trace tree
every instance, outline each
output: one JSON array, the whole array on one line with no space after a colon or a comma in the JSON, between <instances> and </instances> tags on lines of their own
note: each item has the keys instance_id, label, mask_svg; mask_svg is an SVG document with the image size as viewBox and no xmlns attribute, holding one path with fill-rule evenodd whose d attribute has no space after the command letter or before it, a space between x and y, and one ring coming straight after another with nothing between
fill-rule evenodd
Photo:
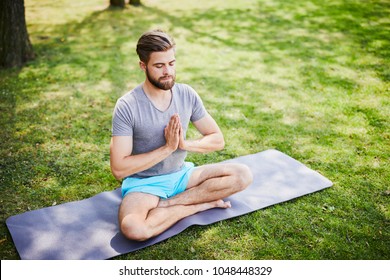
<instances>
[{"instance_id":1,"label":"tree","mask_svg":"<svg viewBox=\"0 0 390 280\"><path fill-rule=\"evenodd\" d=\"M110 6L119 7L124 8L125 4L125 0L110 0ZM139 0L129 0L129 4L134 6L138 6L141 5L141 1Z\"/></svg>"},{"instance_id":2,"label":"tree","mask_svg":"<svg viewBox=\"0 0 390 280\"><path fill-rule=\"evenodd\" d=\"M34 54L27 30L25 16L24 0L0 0L0 68L21 67L26 62L34 58Z\"/></svg>"},{"instance_id":3,"label":"tree","mask_svg":"<svg viewBox=\"0 0 390 280\"><path fill-rule=\"evenodd\" d=\"M110 6L119 7L123 8L125 5L125 0L110 0Z\"/></svg>"},{"instance_id":4,"label":"tree","mask_svg":"<svg viewBox=\"0 0 390 280\"><path fill-rule=\"evenodd\" d=\"M138 6L141 5L141 1L139 0L129 0L129 4L134 6Z\"/></svg>"}]
</instances>

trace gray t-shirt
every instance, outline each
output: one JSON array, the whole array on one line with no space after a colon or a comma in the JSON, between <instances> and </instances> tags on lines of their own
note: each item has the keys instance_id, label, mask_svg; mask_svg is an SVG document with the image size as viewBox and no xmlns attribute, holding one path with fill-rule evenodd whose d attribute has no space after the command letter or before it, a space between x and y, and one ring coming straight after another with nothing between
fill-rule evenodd
<instances>
[{"instance_id":1,"label":"gray t-shirt","mask_svg":"<svg viewBox=\"0 0 390 280\"><path fill-rule=\"evenodd\" d=\"M112 130L112 136L133 136L133 155L145 153L156 149L166 144L164 133L164 128L167 126L172 115L178 112L182 125L185 136L190 121L194 122L202 118L206 115L206 111L198 94L188 85L176 83L172 89L172 100L167 110L161 111L155 107L143 91L142 85L138 86L134 89L118 99L113 113ZM184 163L187 153L185 150L178 149L168 157L154 166L146 170L133 175L135 177L146 177L166 174L179 171Z\"/></svg>"}]
</instances>

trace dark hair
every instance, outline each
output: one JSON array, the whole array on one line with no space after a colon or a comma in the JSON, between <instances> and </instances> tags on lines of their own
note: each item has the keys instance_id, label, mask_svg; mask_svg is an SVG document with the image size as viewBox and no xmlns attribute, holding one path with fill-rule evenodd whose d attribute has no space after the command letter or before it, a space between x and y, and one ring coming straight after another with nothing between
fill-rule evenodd
<instances>
[{"instance_id":1,"label":"dark hair","mask_svg":"<svg viewBox=\"0 0 390 280\"><path fill-rule=\"evenodd\" d=\"M157 52L166 51L172 48L174 48L175 44L174 40L168 34L163 31L158 29L159 30L154 30L146 32L142 35L138 41L136 50L139 57L142 62L147 63L149 60L151 52Z\"/></svg>"}]
</instances>

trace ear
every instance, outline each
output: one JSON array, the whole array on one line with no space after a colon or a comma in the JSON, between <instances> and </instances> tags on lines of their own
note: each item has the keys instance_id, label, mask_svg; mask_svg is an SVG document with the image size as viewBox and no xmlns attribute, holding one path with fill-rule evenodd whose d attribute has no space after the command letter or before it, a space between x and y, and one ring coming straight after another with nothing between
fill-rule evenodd
<instances>
[{"instance_id":1,"label":"ear","mask_svg":"<svg viewBox=\"0 0 390 280\"><path fill-rule=\"evenodd\" d=\"M146 71L146 65L143 61L139 61L139 67L142 69L140 70Z\"/></svg>"}]
</instances>

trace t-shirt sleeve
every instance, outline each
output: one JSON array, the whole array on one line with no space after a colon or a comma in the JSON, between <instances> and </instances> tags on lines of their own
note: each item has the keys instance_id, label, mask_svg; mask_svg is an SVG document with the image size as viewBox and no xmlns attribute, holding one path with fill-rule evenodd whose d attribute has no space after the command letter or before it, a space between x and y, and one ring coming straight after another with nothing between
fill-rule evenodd
<instances>
[{"instance_id":1,"label":"t-shirt sleeve","mask_svg":"<svg viewBox=\"0 0 390 280\"><path fill-rule=\"evenodd\" d=\"M199 120L205 116L207 112L201 99L197 92L193 89L194 88L189 87L190 93L191 91L192 101L192 114L190 119L192 123Z\"/></svg>"},{"instance_id":2,"label":"t-shirt sleeve","mask_svg":"<svg viewBox=\"0 0 390 280\"><path fill-rule=\"evenodd\" d=\"M133 134L133 127L131 113L128 106L127 105L123 100L119 99L116 104L116 105L114 109L112 121L112 136L132 136Z\"/></svg>"}]
</instances>

